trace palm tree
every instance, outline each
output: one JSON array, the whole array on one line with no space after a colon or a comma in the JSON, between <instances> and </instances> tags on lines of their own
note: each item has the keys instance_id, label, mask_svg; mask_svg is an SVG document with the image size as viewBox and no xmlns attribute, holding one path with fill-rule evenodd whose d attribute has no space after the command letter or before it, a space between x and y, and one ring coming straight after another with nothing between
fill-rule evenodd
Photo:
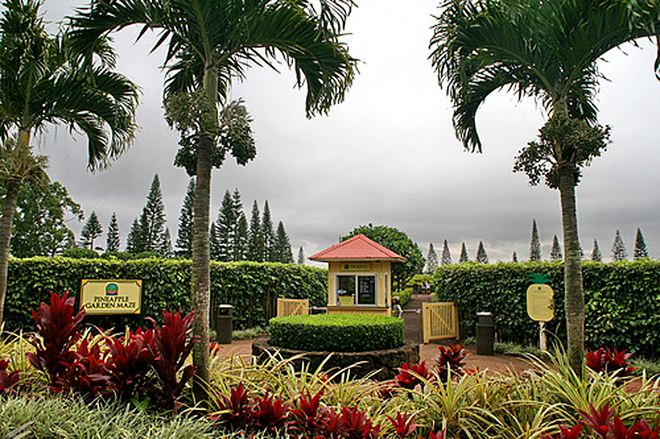
<instances>
[{"instance_id":1,"label":"palm tree","mask_svg":"<svg viewBox=\"0 0 660 439\"><path fill-rule=\"evenodd\" d=\"M196 367L195 394L203 396L202 382L208 381L209 308L210 296L209 217L211 169L221 165L226 152L231 153L241 165L254 157L254 149L243 150L245 145L223 143L219 109L228 110L227 94L233 80L244 78L248 67L252 65L270 65L280 56L296 71L298 87L307 86L306 108L308 117L318 113L326 113L332 105L341 101L353 79L356 61L349 56L347 49L337 38L353 5L352 0L320 0L313 6L311 1L247 0L98 0L71 20L75 30L72 35L81 47L93 48L96 41L111 32L135 24L161 32L156 45L167 44L166 67L168 73L164 90L165 103L179 99L182 93L188 96L192 112L181 112L193 116L176 117L168 111L171 121L182 133L184 146L194 150L196 180L194 210L192 294L195 317L192 330L200 339L193 352L193 362Z\"/></svg>"},{"instance_id":2,"label":"palm tree","mask_svg":"<svg viewBox=\"0 0 660 439\"><path fill-rule=\"evenodd\" d=\"M596 62L611 49L641 37L657 35L658 23L657 4L644 0L637 2L621 0L562 0L552 1L530 0L449 0L437 20L431 42L432 60L441 82L446 84L454 106L453 124L457 135L467 150L481 151L481 143L476 126L476 111L490 94L503 88L515 91L519 98L530 97L537 99L550 117L541 131L540 142L531 142L519 155L515 170L526 172L533 185L543 179L550 187L560 190L565 256L565 287L569 361L573 370L581 374L584 355L584 304L580 246L578 237L575 192L580 176L580 168L587 165L604 150L609 132L596 124L597 112L594 102L598 81L602 78Z\"/></svg>"},{"instance_id":3,"label":"palm tree","mask_svg":"<svg viewBox=\"0 0 660 439\"><path fill-rule=\"evenodd\" d=\"M46 157L35 154L31 145L32 136L52 124L66 124L71 130L83 133L88 139L89 168L93 170L107 166L110 160L119 156L129 145L134 133L134 111L137 104L137 91L134 85L124 77L112 71L112 53L103 40L98 43L94 53L102 55L90 68L81 69L65 38L49 36L39 15L40 0L6 0L3 4L4 12L0 21L0 128L2 180L6 187L2 218L0 218L0 325L4 318L4 306L7 284L7 272L11 233L18 193L25 180L45 181Z\"/></svg>"}]
</instances>

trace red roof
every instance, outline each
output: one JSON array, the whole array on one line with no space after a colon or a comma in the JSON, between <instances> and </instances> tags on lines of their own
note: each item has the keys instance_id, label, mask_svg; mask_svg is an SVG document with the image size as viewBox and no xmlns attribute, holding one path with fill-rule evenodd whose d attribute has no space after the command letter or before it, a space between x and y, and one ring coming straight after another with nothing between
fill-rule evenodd
<instances>
[{"instance_id":1,"label":"red roof","mask_svg":"<svg viewBox=\"0 0 660 439\"><path fill-rule=\"evenodd\" d=\"M309 257L308 259L326 262L337 260L352 260L356 261L367 260L386 260L403 262L407 259L370 239L363 234L359 234L351 238Z\"/></svg>"}]
</instances>

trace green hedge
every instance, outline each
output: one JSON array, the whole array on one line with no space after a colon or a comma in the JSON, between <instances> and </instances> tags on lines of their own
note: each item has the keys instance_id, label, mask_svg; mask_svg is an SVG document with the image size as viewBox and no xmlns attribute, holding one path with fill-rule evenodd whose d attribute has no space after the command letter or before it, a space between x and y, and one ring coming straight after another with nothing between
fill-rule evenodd
<instances>
[{"instance_id":1,"label":"green hedge","mask_svg":"<svg viewBox=\"0 0 660 439\"><path fill-rule=\"evenodd\" d=\"M493 312L498 341L521 343L535 343L538 338L538 324L528 317L526 311L526 291L530 283L528 274L547 274L551 280L548 284L554 289L555 309L555 319L548 323L548 328L565 344L565 330L563 262L529 262L525 263L500 263L491 265L474 263L440 266L434 274L434 301L458 303L462 338L474 335L476 312ZM583 262L583 272L586 307L586 342L588 350L603 347L622 349L650 358L658 358L660 343L660 285L660 261L644 261L607 263Z\"/></svg>"},{"instance_id":2,"label":"green hedge","mask_svg":"<svg viewBox=\"0 0 660 439\"><path fill-rule=\"evenodd\" d=\"M271 319L269 329L271 345L287 349L313 351L342 352L361 352L396 348L403 345L404 325L402 319L392 317L372 315L328 314L317 315L280 317Z\"/></svg>"},{"instance_id":3,"label":"green hedge","mask_svg":"<svg viewBox=\"0 0 660 439\"><path fill-rule=\"evenodd\" d=\"M191 307L191 261L171 259L118 260L94 259L54 258L10 259L7 296L5 304L5 331L32 331L35 327L29 308L38 309L40 302L49 302L51 291L61 293L69 289L76 297L80 294L81 279L141 279L143 283L143 307L141 316L88 316L85 321L106 329L113 327L122 330L127 324L133 328L144 324L143 317L152 317L160 320L163 309L189 311ZM269 319L276 315L276 298L309 298L311 306L327 306L327 270L290 264L245 262L227 263L211 262L211 292L213 310L217 304L231 304L233 308L233 325L236 330L259 326L266 327Z\"/></svg>"}]
</instances>

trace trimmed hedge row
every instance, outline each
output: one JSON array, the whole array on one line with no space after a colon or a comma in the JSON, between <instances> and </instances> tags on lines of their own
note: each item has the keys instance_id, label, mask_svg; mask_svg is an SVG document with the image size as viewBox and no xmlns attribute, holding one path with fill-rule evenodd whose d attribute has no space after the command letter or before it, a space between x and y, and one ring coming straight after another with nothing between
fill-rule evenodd
<instances>
[{"instance_id":1,"label":"trimmed hedge row","mask_svg":"<svg viewBox=\"0 0 660 439\"><path fill-rule=\"evenodd\" d=\"M133 328L145 325L144 317L151 317L160 322L163 310L181 310L187 313L191 308L191 261L173 259L113 260L96 259L46 258L39 257L26 259L10 259L9 265L7 298L5 304L5 331L31 331L34 327L30 308L38 309L40 302L49 300L51 291L61 293L69 289L74 296L79 296L82 279L139 279L143 280L142 314L138 316L87 316L87 322L106 329L113 327L122 330L127 325ZM242 262L225 263L211 262L211 294L213 310L217 304L231 304L233 308L233 325L235 329L243 329L257 326L266 327L270 318L276 315L276 302L278 297L300 299L309 297L311 306L327 306L327 270L290 264Z\"/></svg>"},{"instance_id":2,"label":"trimmed hedge row","mask_svg":"<svg viewBox=\"0 0 660 439\"><path fill-rule=\"evenodd\" d=\"M564 307L564 275L562 262L529 262L525 263L500 263L491 265L474 263L440 266L434 274L434 301L458 303L462 338L474 335L476 312L493 312L498 341L521 343L537 343L539 325L528 317L526 310L526 291L530 283L528 274L547 274L551 280L548 284L554 289L555 317L546 327L565 344L566 338ZM644 260L631 262L600 263L588 261L583 262L583 272L586 308L586 321L585 336L588 350L603 347L623 349L648 358L659 358L660 350L660 262Z\"/></svg>"},{"instance_id":3,"label":"trimmed hedge row","mask_svg":"<svg viewBox=\"0 0 660 439\"><path fill-rule=\"evenodd\" d=\"M287 349L310 351L349 352L357 352L381 350L397 348L403 345L404 327L403 319L392 317L373 315L332 314L322 314L318 315L300 315L274 318L269 322L270 345Z\"/></svg>"}]
</instances>

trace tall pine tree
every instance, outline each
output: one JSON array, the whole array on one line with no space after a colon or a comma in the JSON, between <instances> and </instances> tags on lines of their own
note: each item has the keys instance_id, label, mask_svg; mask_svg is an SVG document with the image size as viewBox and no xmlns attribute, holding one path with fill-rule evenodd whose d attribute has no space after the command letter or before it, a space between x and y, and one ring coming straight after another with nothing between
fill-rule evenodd
<instances>
[{"instance_id":1,"label":"tall pine tree","mask_svg":"<svg viewBox=\"0 0 660 439\"><path fill-rule=\"evenodd\" d=\"M459 259L459 263L462 263L470 261L469 260L469 256L466 247L465 243L463 242L461 245L461 250Z\"/></svg>"},{"instance_id":2,"label":"tall pine tree","mask_svg":"<svg viewBox=\"0 0 660 439\"><path fill-rule=\"evenodd\" d=\"M166 258L170 258L174 256L174 252L172 244L171 239L169 228L166 228L163 234L163 238L161 242L161 246L159 250L158 250L161 255Z\"/></svg>"},{"instance_id":3,"label":"tall pine tree","mask_svg":"<svg viewBox=\"0 0 660 439\"><path fill-rule=\"evenodd\" d=\"M535 219L533 221L531 238L530 247L530 252L529 261L541 261L541 247L538 229Z\"/></svg>"},{"instance_id":4,"label":"tall pine tree","mask_svg":"<svg viewBox=\"0 0 660 439\"><path fill-rule=\"evenodd\" d=\"M634 254L634 260L638 260L646 258L649 258L648 250L643 236L640 228L637 228L635 241Z\"/></svg>"},{"instance_id":5,"label":"tall pine tree","mask_svg":"<svg viewBox=\"0 0 660 439\"><path fill-rule=\"evenodd\" d=\"M253 204L249 226L248 237L247 260L258 262L263 262L263 239L261 229L261 220L260 213L256 199Z\"/></svg>"},{"instance_id":6,"label":"tall pine tree","mask_svg":"<svg viewBox=\"0 0 660 439\"><path fill-rule=\"evenodd\" d=\"M249 228L247 220L245 215L243 211L241 211L239 217L236 232L236 237L234 245L234 261L242 261L247 259L247 255L249 239Z\"/></svg>"},{"instance_id":7,"label":"tall pine tree","mask_svg":"<svg viewBox=\"0 0 660 439\"><path fill-rule=\"evenodd\" d=\"M90 249L94 249L94 240L102 235L103 231L102 226L95 211L93 211L88 219L81 232L82 240L82 245Z\"/></svg>"},{"instance_id":8,"label":"tall pine tree","mask_svg":"<svg viewBox=\"0 0 660 439\"><path fill-rule=\"evenodd\" d=\"M480 263L488 264L489 263L489 259L482 241L480 241L478 247L476 258L476 261Z\"/></svg>"},{"instance_id":9,"label":"tall pine tree","mask_svg":"<svg viewBox=\"0 0 660 439\"><path fill-rule=\"evenodd\" d=\"M210 260L219 260L221 256L221 250L220 239L218 230L216 222L212 222L210 228L209 240L209 244Z\"/></svg>"},{"instance_id":10,"label":"tall pine tree","mask_svg":"<svg viewBox=\"0 0 660 439\"><path fill-rule=\"evenodd\" d=\"M108 226L108 230L106 238L106 252L120 252L121 241L118 222L115 211L113 212Z\"/></svg>"},{"instance_id":11,"label":"tall pine tree","mask_svg":"<svg viewBox=\"0 0 660 439\"><path fill-rule=\"evenodd\" d=\"M194 178L191 177L183 202L179 218L176 245L177 249L175 254L180 257L188 258L192 258L192 246L194 211L194 204L195 182Z\"/></svg>"},{"instance_id":12,"label":"tall pine tree","mask_svg":"<svg viewBox=\"0 0 660 439\"><path fill-rule=\"evenodd\" d=\"M275 261L274 248L275 232L268 201L266 199L264 207L261 225L261 230L263 242L264 253L263 260L266 261Z\"/></svg>"},{"instance_id":13,"label":"tall pine tree","mask_svg":"<svg viewBox=\"0 0 660 439\"><path fill-rule=\"evenodd\" d=\"M433 245L433 243L430 243L428 252L426 260L426 272L429 273L433 273L437 269L439 264L438 261L438 257Z\"/></svg>"},{"instance_id":14,"label":"tall pine tree","mask_svg":"<svg viewBox=\"0 0 660 439\"><path fill-rule=\"evenodd\" d=\"M162 193L158 174L156 174L153 180L147 197L147 201L140 218L140 225L144 248L138 249L138 253L146 251L160 252L163 247L163 242L165 238L165 225L166 221Z\"/></svg>"},{"instance_id":15,"label":"tall pine tree","mask_svg":"<svg viewBox=\"0 0 660 439\"><path fill-rule=\"evenodd\" d=\"M296 263L299 265L305 265L305 255L303 247L301 246L299 249Z\"/></svg>"},{"instance_id":16,"label":"tall pine tree","mask_svg":"<svg viewBox=\"0 0 660 439\"><path fill-rule=\"evenodd\" d=\"M142 229L139 220L136 218L132 224L127 237L127 242L126 251L132 254L136 254L144 250L144 243L142 235Z\"/></svg>"},{"instance_id":17,"label":"tall pine tree","mask_svg":"<svg viewBox=\"0 0 660 439\"><path fill-rule=\"evenodd\" d=\"M283 223L279 221L274 240L273 247L273 251L274 255L272 257L275 262L288 263L293 263L294 261L289 237L285 230Z\"/></svg>"},{"instance_id":18,"label":"tall pine tree","mask_svg":"<svg viewBox=\"0 0 660 439\"><path fill-rule=\"evenodd\" d=\"M442 253L441 258L441 264L444 265L450 265L452 262L450 249L449 249L447 240L445 238L443 245Z\"/></svg>"},{"instance_id":19,"label":"tall pine tree","mask_svg":"<svg viewBox=\"0 0 660 439\"><path fill-rule=\"evenodd\" d=\"M560 261L563 259L562 252L557 235L554 235L553 240L550 256L550 260L553 261Z\"/></svg>"},{"instance_id":20,"label":"tall pine tree","mask_svg":"<svg viewBox=\"0 0 660 439\"><path fill-rule=\"evenodd\" d=\"M615 261L619 261L626 260L628 256L626 249L619 230L617 229L615 234L615 238L612 249L613 259Z\"/></svg>"},{"instance_id":21,"label":"tall pine tree","mask_svg":"<svg viewBox=\"0 0 660 439\"><path fill-rule=\"evenodd\" d=\"M233 259L233 255L237 223L238 218L231 193L227 190L224 195L216 223L217 245L218 254L216 259L222 261L229 261Z\"/></svg>"},{"instance_id":22,"label":"tall pine tree","mask_svg":"<svg viewBox=\"0 0 660 439\"><path fill-rule=\"evenodd\" d=\"M594 239L594 245L593 250L591 256L591 260L595 262L601 262L603 261L602 256L602 254L598 244L597 239Z\"/></svg>"}]
</instances>

